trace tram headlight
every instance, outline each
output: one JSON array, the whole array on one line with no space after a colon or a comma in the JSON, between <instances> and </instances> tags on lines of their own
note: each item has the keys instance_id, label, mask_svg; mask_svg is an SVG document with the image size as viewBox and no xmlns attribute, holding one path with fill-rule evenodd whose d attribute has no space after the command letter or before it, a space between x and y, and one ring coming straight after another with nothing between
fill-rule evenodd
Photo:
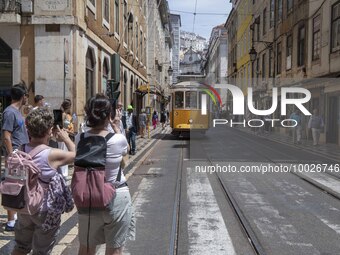
<instances>
[{"instance_id":1,"label":"tram headlight","mask_svg":"<svg viewBox=\"0 0 340 255\"><path fill-rule=\"evenodd\" d=\"M189 123L192 124L193 123L193 119L189 119Z\"/></svg>"}]
</instances>

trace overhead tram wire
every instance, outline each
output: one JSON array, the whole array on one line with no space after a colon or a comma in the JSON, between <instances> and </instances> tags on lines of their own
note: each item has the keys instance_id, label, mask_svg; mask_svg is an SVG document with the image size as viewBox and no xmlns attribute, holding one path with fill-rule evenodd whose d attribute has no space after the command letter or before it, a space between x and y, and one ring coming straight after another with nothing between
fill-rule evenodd
<instances>
[{"instance_id":1,"label":"overhead tram wire","mask_svg":"<svg viewBox=\"0 0 340 255\"><path fill-rule=\"evenodd\" d=\"M197 12L196 14L197 8L197 0L195 2L195 7L193 15L194 15L193 22L193 35L195 32L195 26L196 16Z\"/></svg>"},{"instance_id":2,"label":"overhead tram wire","mask_svg":"<svg viewBox=\"0 0 340 255\"><path fill-rule=\"evenodd\" d=\"M193 22L193 30L192 32L194 36L195 34L195 26L196 18L197 4L197 0L195 2L194 14L193 12L192 14L194 15ZM190 49L191 47L191 59L192 57L193 40L193 36L191 37L191 41L190 45L191 43ZM193 69L193 66L192 67Z\"/></svg>"}]
</instances>

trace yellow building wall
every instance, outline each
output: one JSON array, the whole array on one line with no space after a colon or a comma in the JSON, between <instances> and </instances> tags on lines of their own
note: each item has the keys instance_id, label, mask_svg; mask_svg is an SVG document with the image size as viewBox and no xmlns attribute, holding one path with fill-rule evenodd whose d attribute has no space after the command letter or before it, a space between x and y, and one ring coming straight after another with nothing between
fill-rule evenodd
<instances>
[{"instance_id":1,"label":"yellow building wall","mask_svg":"<svg viewBox=\"0 0 340 255\"><path fill-rule=\"evenodd\" d=\"M252 41L250 30L250 26L252 22L253 18L252 13L252 0L241 0L236 10L238 17L237 40L237 64L236 62L238 72L238 76L239 80L238 85L246 96L247 94L247 89L249 81L252 77L251 76L251 72L248 72L248 65L250 61L249 50L251 47L251 39ZM242 71L242 76L240 75Z\"/></svg>"}]
</instances>

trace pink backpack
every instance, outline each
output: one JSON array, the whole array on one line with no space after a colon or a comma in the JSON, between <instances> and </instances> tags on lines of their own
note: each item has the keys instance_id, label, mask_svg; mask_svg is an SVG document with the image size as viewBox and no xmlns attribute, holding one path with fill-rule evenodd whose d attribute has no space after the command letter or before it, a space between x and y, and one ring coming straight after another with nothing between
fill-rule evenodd
<instances>
[{"instance_id":1,"label":"pink backpack","mask_svg":"<svg viewBox=\"0 0 340 255\"><path fill-rule=\"evenodd\" d=\"M0 192L2 195L2 204L6 209L16 211L23 214L33 215L39 211L44 197L44 189L39 178L41 171L33 161L33 158L42 151L49 148L47 145L39 145L29 153L26 153L22 151L16 150L8 156L7 162L8 164L8 168L5 173L5 179L0 184Z\"/></svg>"},{"instance_id":2,"label":"pink backpack","mask_svg":"<svg viewBox=\"0 0 340 255\"><path fill-rule=\"evenodd\" d=\"M71 183L72 196L78 209L90 209L88 208L105 209L115 195L115 187L110 183L106 182L105 175L105 169L107 149L107 143L114 134L110 133L105 137L97 135L85 137L85 133L80 134L80 140L77 147L77 151L74 163L74 171Z\"/></svg>"}]
</instances>

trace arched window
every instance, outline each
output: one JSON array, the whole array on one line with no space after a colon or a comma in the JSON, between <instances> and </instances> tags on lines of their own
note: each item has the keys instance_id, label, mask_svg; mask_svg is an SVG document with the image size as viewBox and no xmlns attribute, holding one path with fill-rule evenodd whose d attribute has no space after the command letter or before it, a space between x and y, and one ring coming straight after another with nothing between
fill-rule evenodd
<instances>
[{"instance_id":1,"label":"arched window","mask_svg":"<svg viewBox=\"0 0 340 255\"><path fill-rule=\"evenodd\" d=\"M104 58L103 67L103 72L102 76L103 74L102 81L102 91L105 95L106 94L107 88L107 82L109 78L109 66L108 59L106 58Z\"/></svg>"},{"instance_id":2,"label":"arched window","mask_svg":"<svg viewBox=\"0 0 340 255\"><path fill-rule=\"evenodd\" d=\"M133 20L133 16L131 12L128 19L128 49L129 49L133 51L133 29L134 25Z\"/></svg>"},{"instance_id":3,"label":"arched window","mask_svg":"<svg viewBox=\"0 0 340 255\"><path fill-rule=\"evenodd\" d=\"M86 55L86 101L93 96L94 96L95 92L95 57L94 52L92 48L88 48Z\"/></svg>"}]
</instances>

